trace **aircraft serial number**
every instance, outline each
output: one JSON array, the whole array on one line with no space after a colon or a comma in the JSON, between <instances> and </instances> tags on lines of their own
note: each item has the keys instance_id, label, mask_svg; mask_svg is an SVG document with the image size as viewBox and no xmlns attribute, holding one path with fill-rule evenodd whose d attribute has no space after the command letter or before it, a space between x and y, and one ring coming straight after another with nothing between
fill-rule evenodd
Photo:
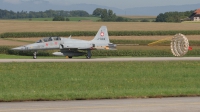
<instances>
[{"instance_id":1,"label":"aircraft serial number","mask_svg":"<svg viewBox=\"0 0 200 112\"><path fill-rule=\"evenodd\" d=\"M105 38L98 38L98 40L105 40Z\"/></svg>"}]
</instances>

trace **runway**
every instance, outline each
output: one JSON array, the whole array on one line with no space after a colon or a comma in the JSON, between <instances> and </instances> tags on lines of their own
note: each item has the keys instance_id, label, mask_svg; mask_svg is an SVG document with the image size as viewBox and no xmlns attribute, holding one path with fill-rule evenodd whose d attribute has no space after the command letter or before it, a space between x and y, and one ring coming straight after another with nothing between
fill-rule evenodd
<instances>
[{"instance_id":1,"label":"runway","mask_svg":"<svg viewBox=\"0 0 200 112\"><path fill-rule=\"evenodd\" d=\"M128 58L100 58L84 59L85 58L81 59L0 59L0 63L13 62L108 62L125 61L200 61L200 57L132 57Z\"/></svg>"},{"instance_id":2,"label":"runway","mask_svg":"<svg viewBox=\"0 0 200 112\"><path fill-rule=\"evenodd\" d=\"M74 112L190 112L199 112L200 110L200 97L184 97L180 98L160 98L140 99L121 99L101 100L89 100L69 101L50 101L30 102L16 102L0 103L0 112L24 112L28 111L33 112L67 112L65 111Z\"/></svg>"}]
</instances>

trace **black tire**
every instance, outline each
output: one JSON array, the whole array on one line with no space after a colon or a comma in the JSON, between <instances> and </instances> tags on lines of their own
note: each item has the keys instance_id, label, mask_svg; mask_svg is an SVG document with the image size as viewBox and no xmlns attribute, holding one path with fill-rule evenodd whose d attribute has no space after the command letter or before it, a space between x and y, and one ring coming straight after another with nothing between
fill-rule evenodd
<instances>
[{"instance_id":1,"label":"black tire","mask_svg":"<svg viewBox=\"0 0 200 112\"><path fill-rule=\"evenodd\" d=\"M37 52L34 52L33 55L33 59L37 59Z\"/></svg>"},{"instance_id":2,"label":"black tire","mask_svg":"<svg viewBox=\"0 0 200 112\"><path fill-rule=\"evenodd\" d=\"M33 56L33 59L37 59L37 57L35 56Z\"/></svg>"},{"instance_id":3,"label":"black tire","mask_svg":"<svg viewBox=\"0 0 200 112\"><path fill-rule=\"evenodd\" d=\"M71 59L72 57L73 56L69 56L67 57Z\"/></svg>"},{"instance_id":4,"label":"black tire","mask_svg":"<svg viewBox=\"0 0 200 112\"><path fill-rule=\"evenodd\" d=\"M91 56L86 56L87 59L91 59Z\"/></svg>"}]
</instances>

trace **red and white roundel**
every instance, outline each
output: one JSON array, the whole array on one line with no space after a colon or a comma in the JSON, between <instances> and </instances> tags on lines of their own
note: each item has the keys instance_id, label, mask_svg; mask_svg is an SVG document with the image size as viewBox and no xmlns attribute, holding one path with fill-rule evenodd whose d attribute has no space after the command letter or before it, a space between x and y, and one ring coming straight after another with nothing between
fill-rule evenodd
<instances>
[{"instance_id":1,"label":"red and white roundel","mask_svg":"<svg viewBox=\"0 0 200 112\"><path fill-rule=\"evenodd\" d=\"M103 36L104 36L104 32L101 32L100 35Z\"/></svg>"}]
</instances>

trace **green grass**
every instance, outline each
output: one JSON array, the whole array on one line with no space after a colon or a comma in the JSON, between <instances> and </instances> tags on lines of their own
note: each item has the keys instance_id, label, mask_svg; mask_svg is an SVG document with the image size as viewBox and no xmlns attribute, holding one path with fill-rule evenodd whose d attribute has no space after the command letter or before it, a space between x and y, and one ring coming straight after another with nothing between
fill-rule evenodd
<instances>
[{"instance_id":1,"label":"green grass","mask_svg":"<svg viewBox=\"0 0 200 112\"><path fill-rule=\"evenodd\" d=\"M14 55L0 54L0 59L31 59L34 57L32 56L26 56ZM65 57L64 56L60 57L62 56L37 56L38 59L47 59L52 58L65 59Z\"/></svg>"},{"instance_id":2,"label":"green grass","mask_svg":"<svg viewBox=\"0 0 200 112\"><path fill-rule=\"evenodd\" d=\"M33 59L33 56L27 56L15 55L1 54L0 55L0 59ZM37 56L37 59L66 59L66 57L64 56ZM92 58L111 58L112 56L92 56ZM84 56L80 56L76 57L72 57L74 58L79 59L87 58ZM123 58L126 57L131 57L129 56L113 56L115 57Z\"/></svg>"},{"instance_id":3,"label":"green grass","mask_svg":"<svg viewBox=\"0 0 200 112\"><path fill-rule=\"evenodd\" d=\"M74 21L87 20L96 21L100 19L101 18L95 17L66 17L70 19L70 21ZM54 19L52 18L26 18L24 19L19 19L17 20L28 21L51 21Z\"/></svg>"},{"instance_id":4,"label":"green grass","mask_svg":"<svg viewBox=\"0 0 200 112\"><path fill-rule=\"evenodd\" d=\"M181 23L200 23L200 21L184 21Z\"/></svg>"},{"instance_id":5,"label":"green grass","mask_svg":"<svg viewBox=\"0 0 200 112\"><path fill-rule=\"evenodd\" d=\"M86 20L97 21L101 18L95 17L67 17L71 20L69 21L75 21Z\"/></svg>"},{"instance_id":6,"label":"green grass","mask_svg":"<svg viewBox=\"0 0 200 112\"><path fill-rule=\"evenodd\" d=\"M0 54L0 59L27 59L32 57L29 56L22 56L14 55Z\"/></svg>"},{"instance_id":7,"label":"green grass","mask_svg":"<svg viewBox=\"0 0 200 112\"><path fill-rule=\"evenodd\" d=\"M147 20L149 22L155 21L155 18L134 18L136 19L131 19L136 22L141 22L143 20Z\"/></svg>"},{"instance_id":8,"label":"green grass","mask_svg":"<svg viewBox=\"0 0 200 112\"><path fill-rule=\"evenodd\" d=\"M25 18L23 19L18 19L16 20L29 21L52 21L54 19L52 18Z\"/></svg>"},{"instance_id":9,"label":"green grass","mask_svg":"<svg viewBox=\"0 0 200 112\"><path fill-rule=\"evenodd\" d=\"M199 71L200 61L186 61L168 62L163 62L88 62L52 63L0 63L0 101L14 101L37 100L64 100L87 99L116 98L127 98L150 97L180 96L196 95L200 95L200 78Z\"/></svg>"},{"instance_id":10,"label":"green grass","mask_svg":"<svg viewBox=\"0 0 200 112\"><path fill-rule=\"evenodd\" d=\"M6 40L19 42L24 42L31 43L35 43L35 41L23 40L18 40L11 38L1 38L2 40ZM38 40L39 40L39 39L38 38Z\"/></svg>"}]
</instances>

